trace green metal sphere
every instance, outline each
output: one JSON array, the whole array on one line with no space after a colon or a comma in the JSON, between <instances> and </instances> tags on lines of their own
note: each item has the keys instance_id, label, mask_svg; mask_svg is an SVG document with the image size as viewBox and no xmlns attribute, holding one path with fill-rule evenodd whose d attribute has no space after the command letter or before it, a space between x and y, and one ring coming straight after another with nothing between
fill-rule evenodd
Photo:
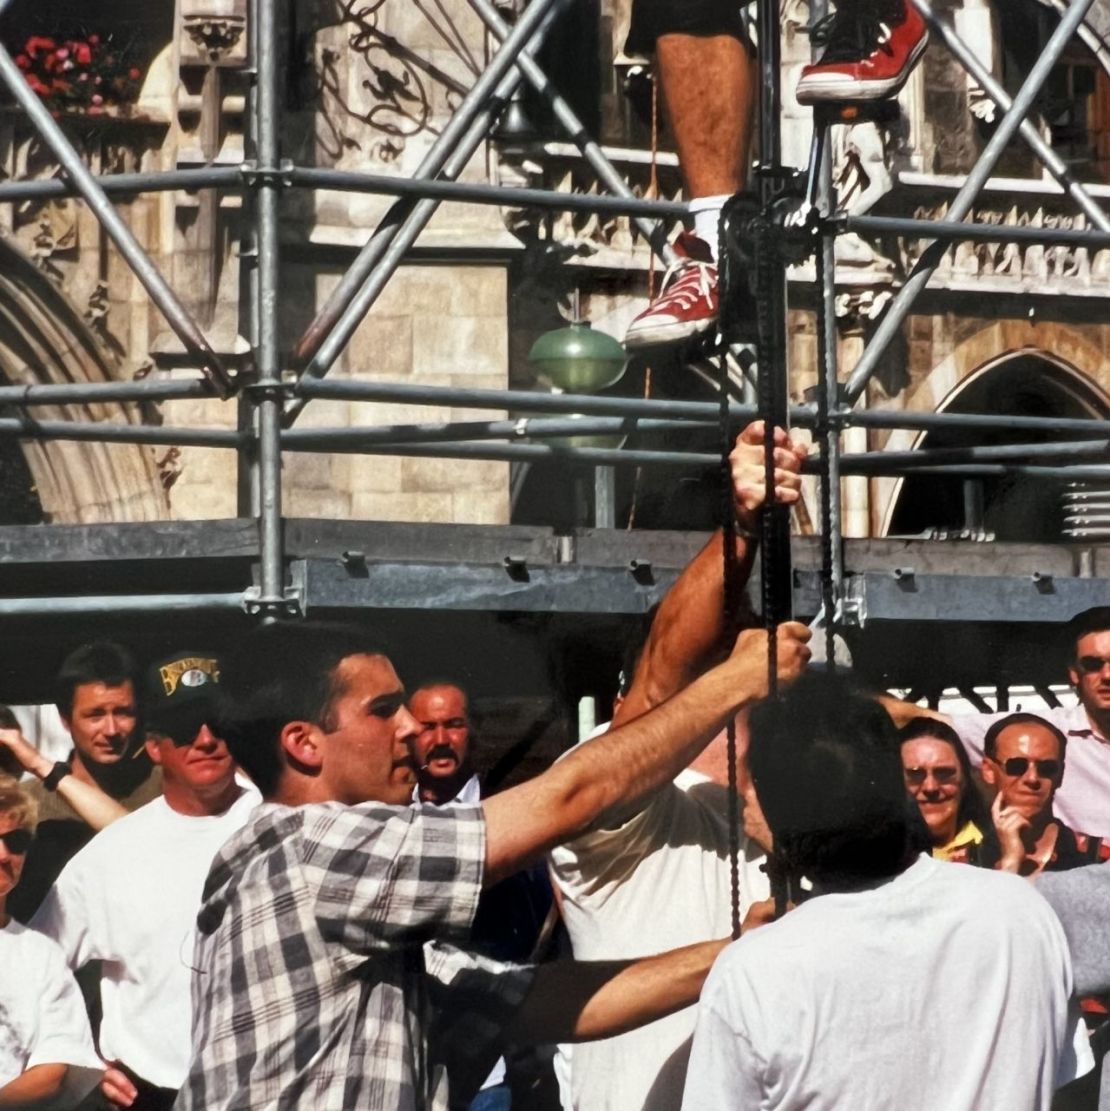
<instances>
[{"instance_id":1,"label":"green metal sphere","mask_svg":"<svg viewBox=\"0 0 1110 1111\"><path fill-rule=\"evenodd\" d=\"M623 374L626 363L626 354L621 344L614 338L606 333L593 330L588 322L575 322L566 327L545 333L534 342L528 358L546 380L561 391L568 393L593 393L616 383Z\"/></svg>"}]
</instances>

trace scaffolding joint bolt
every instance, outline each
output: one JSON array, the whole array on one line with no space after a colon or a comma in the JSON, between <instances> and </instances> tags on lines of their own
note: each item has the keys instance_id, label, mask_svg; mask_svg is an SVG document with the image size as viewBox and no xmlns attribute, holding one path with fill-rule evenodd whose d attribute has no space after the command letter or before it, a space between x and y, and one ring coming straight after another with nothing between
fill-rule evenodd
<instances>
[{"instance_id":1,"label":"scaffolding joint bolt","mask_svg":"<svg viewBox=\"0 0 1110 1111\"><path fill-rule=\"evenodd\" d=\"M653 566L651 560L633 558L629 563L629 569L635 581L642 585L652 585L655 581Z\"/></svg>"},{"instance_id":2,"label":"scaffolding joint bolt","mask_svg":"<svg viewBox=\"0 0 1110 1111\"><path fill-rule=\"evenodd\" d=\"M503 566L511 579L518 582L525 582L529 581L529 575L526 558L518 555L506 555L503 559Z\"/></svg>"},{"instance_id":3,"label":"scaffolding joint bolt","mask_svg":"<svg viewBox=\"0 0 1110 1111\"><path fill-rule=\"evenodd\" d=\"M1054 576L1050 573L1035 571L1029 576L1035 589L1041 593L1050 593L1054 592Z\"/></svg>"}]
</instances>

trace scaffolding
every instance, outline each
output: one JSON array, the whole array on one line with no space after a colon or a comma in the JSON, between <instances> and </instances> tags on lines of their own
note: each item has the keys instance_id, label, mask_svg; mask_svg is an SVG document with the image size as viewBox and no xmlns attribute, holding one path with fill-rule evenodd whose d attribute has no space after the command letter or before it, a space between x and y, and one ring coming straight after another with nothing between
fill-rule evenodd
<instances>
[{"instance_id":1,"label":"scaffolding","mask_svg":"<svg viewBox=\"0 0 1110 1111\"><path fill-rule=\"evenodd\" d=\"M612 536L592 567L583 562L590 543L551 536L529 552L523 531L501 530L495 556L472 528L455 566L389 559L352 546L339 561L290 554L282 504L282 455L287 452L333 452L515 461L568 461L604 467L716 466L720 458L699 452L567 447L559 437L716 426L723 416L719 404L358 381L327 376L342 351L441 203L460 202L629 216L664 263L673 258L664 238L666 222L685 214L685 205L638 198L536 61L538 50L567 0L531 0L510 27L491 0L467 0L498 46L411 178L299 166L283 158L278 35L287 0L251 0L247 110L247 160L240 166L94 176L4 47L0 45L0 80L62 167L61 179L0 182L0 202L76 196L82 198L184 346L194 379L0 387L0 402L21 414L0 419L0 437L216 447L238 453L250 477L258 581L240 591L0 597L0 617L242 610L265 621L296 617L315 607L418 605L545 611L644 612L671 583L691 545L675 543L656 559L628 556L651 542ZM821 476L821 536L816 543L792 541L785 513L768 512L764 540L763 608L767 618L825 609L828 631L899 616L935 620L1058 621L1103 599L1097 548L1058 558L1039 548L1023 553L1032 570L1008 575L961 574L957 558L916 569L895 553L886 567L852 566L840 526L840 483L847 476L1009 476L1110 480L1110 421L992 414L894 412L855 407L945 252L959 241L1110 248L1110 218L1028 119L1034 100L1094 1L1073 0L1018 93L1012 99L926 0L912 0L936 36L996 104L1002 118L941 222L837 212L830 171L829 132L845 118L839 108L816 111L809 167L782 166L778 2L760 0L761 124L755 195L735 198L723 219L723 324L715 355L724 364L730 343L752 336L741 303L755 298L758 403L729 401L722 381L724 421L733 432L753 417L811 429L821 454L808 466ZM250 355L233 375L114 207L113 197L180 188L238 190L244 195ZM393 204L291 352L278 350L279 214L286 193L319 189L386 195ZM460 182L457 178L524 82L542 99L608 193L593 195ZM839 371L835 325L835 238L846 233L900 235L926 244L846 382ZM965 220L1008 144L1020 135L1092 226L1084 230L974 225ZM213 397L236 401L245 412L236 429L34 419L34 407L69 403L165 401ZM315 399L514 410L520 418L365 428L298 428L297 417ZM788 405L785 333L787 267L814 258L819 370L814 404ZM851 428L1052 433L1053 443L845 453L841 433ZM205 525L178 530L197 545ZM404 568L419 567L422 585L416 589ZM378 536L398 535L396 527L374 526ZM24 557L34 546L34 529L27 529Z\"/></svg>"}]
</instances>

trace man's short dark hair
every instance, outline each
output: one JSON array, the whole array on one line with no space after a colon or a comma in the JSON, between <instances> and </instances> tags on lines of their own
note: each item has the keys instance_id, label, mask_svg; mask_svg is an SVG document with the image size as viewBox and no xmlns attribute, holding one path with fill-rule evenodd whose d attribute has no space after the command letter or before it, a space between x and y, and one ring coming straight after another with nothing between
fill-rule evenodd
<instances>
[{"instance_id":1,"label":"man's short dark hair","mask_svg":"<svg viewBox=\"0 0 1110 1111\"><path fill-rule=\"evenodd\" d=\"M119 644L108 641L98 641L82 645L67 656L60 668L55 681L55 703L60 714L66 718L71 717L76 688L84 684L99 683L109 687L118 687L129 681L137 688L137 671L134 659L128 650Z\"/></svg>"},{"instance_id":2,"label":"man's short dark hair","mask_svg":"<svg viewBox=\"0 0 1110 1111\"><path fill-rule=\"evenodd\" d=\"M989 727L984 736L984 755L992 759L996 759L998 738L1004 730L1017 725L1035 725L1048 731L1056 738L1059 748L1059 758L1062 764L1066 758L1067 736L1055 725L1041 716L1030 712L1015 712L997 720Z\"/></svg>"},{"instance_id":3,"label":"man's short dark hair","mask_svg":"<svg viewBox=\"0 0 1110 1111\"><path fill-rule=\"evenodd\" d=\"M758 704L751 714L749 764L756 791L774 839L776 852L789 873L815 880L836 878L863 881L893 876L902 870L909 853L911 830L916 827L904 783L897 730L888 714L876 701L855 692L837 675L806 674L781 697Z\"/></svg>"},{"instance_id":4,"label":"man's short dark hair","mask_svg":"<svg viewBox=\"0 0 1110 1111\"><path fill-rule=\"evenodd\" d=\"M1073 663L1077 657L1076 649L1078 641L1082 637L1094 632L1110 631L1110 606L1098 606L1082 611L1070 619L1064 629L1062 646L1068 663Z\"/></svg>"},{"instance_id":5,"label":"man's short dark hair","mask_svg":"<svg viewBox=\"0 0 1110 1111\"><path fill-rule=\"evenodd\" d=\"M296 623L277 623L252 630L223 662L221 672L219 730L236 762L252 779L264 797L272 797L279 784L285 763L278 743L282 727L293 721L310 721L327 729L335 701L344 692L335 671L342 660L355 655L387 655L380 639L356 626L315 622Z\"/></svg>"}]
</instances>

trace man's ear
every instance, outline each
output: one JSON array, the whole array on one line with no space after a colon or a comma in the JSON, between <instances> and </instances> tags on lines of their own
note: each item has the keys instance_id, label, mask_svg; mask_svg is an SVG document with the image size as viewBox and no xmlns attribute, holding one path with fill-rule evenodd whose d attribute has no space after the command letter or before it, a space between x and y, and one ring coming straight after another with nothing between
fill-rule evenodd
<instances>
[{"instance_id":1,"label":"man's ear","mask_svg":"<svg viewBox=\"0 0 1110 1111\"><path fill-rule=\"evenodd\" d=\"M162 764L160 748L155 740L148 737L144 742L144 747L146 752L152 763L158 766Z\"/></svg>"},{"instance_id":2,"label":"man's ear","mask_svg":"<svg viewBox=\"0 0 1110 1111\"><path fill-rule=\"evenodd\" d=\"M1078 670L1073 666L1069 666L1068 671L1068 676L1070 684L1075 688L1078 689L1080 682L1080 676Z\"/></svg>"},{"instance_id":3,"label":"man's ear","mask_svg":"<svg viewBox=\"0 0 1110 1111\"><path fill-rule=\"evenodd\" d=\"M309 774L316 774L321 770L323 762L323 751L320 743L322 736L320 729L312 723L303 721L294 721L286 724L280 733L279 742L289 761L294 767Z\"/></svg>"},{"instance_id":4,"label":"man's ear","mask_svg":"<svg viewBox=\"0 0 1110 1111\"><path fill-rule=\"evenodd\" d=\"M986 784L995 787L999 787L999 769L997 764L992 758L984 756L980 770L981 777Z\"/></svg>"}]
</instances>

